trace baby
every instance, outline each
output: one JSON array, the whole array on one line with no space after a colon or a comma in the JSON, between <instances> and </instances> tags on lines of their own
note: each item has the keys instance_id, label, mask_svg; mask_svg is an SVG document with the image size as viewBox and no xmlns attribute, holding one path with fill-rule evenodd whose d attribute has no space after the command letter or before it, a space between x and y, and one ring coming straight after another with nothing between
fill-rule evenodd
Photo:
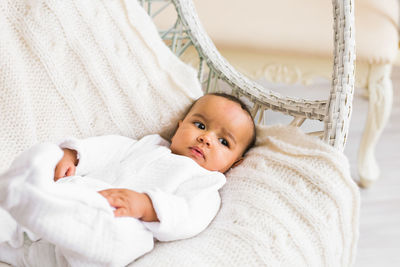
<instances>
[{"instance_id":1,"label":"baby","mask_svg":"<svg viewBox=\"0 0 400 267\"><path fill-rule=\"evenodd\" d=\"M241 163L246 152L255 143L255 126L249 111L240 100L225 94L208 94L197 100L192 106L184 119L180 121L170 144L158 135L148 135L137 141L121 136L100 136L82 140L74 139L63 140L58 146L53 144L40 144L21 154L13 163L10 169L0 176L0 260L17 266L32 265L32 255L46 251L54 251L54 260L58 266L124 266L152 249L154 245L154 238L160 241L170 241L192 237L204 230L215 216L220 206L219 190L225 182L225 172Z\"/></svg>"}]
</instances>

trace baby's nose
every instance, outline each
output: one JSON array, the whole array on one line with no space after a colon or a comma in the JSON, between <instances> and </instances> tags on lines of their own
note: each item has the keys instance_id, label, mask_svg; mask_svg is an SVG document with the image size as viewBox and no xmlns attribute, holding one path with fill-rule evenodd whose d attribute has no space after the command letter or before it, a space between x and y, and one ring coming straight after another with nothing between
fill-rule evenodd
<instances>
[{"instance_id":1,"label":"baby's nose","mask_svg":"<svg viewBox=\"0 0 400 267\"><path fill-rule=\"evenodd\" d=\"M199 141L200 142L206 144L208 146L212 145L211 144L211 138L207 135L201 135L201 137L200 135L198 139Z\"/></svg>"}]
</instances>

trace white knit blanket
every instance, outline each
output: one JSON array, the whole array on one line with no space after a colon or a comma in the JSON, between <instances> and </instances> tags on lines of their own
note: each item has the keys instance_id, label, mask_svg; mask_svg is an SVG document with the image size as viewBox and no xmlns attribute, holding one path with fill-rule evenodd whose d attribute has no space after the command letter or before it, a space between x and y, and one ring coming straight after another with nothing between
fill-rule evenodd
<instances>
[{"instance_id":1,"label":"white knit blanket","mask_svg":"<svg viewBox=\"0 0 400 267\"><path fill-rule=\"evenodd\" d=\"M1 0L0 6L0 172L10 165L15 155L36 143L46 141L55 141L64 136L84 137L114 133L138 139L148 134L158 133L165 137L169 136L191 102L202 94L201 89L194 70L181 62L161 40L155 27L146 13L135 0L95 0L91 1L69 0Z\"/></svg>"},{"instance_id":2,"label":"white knit blanket","mask_svg":"<svg viewBox=\"0 0 400 267\"><path fill-rule=\"evenodd\" d=\"M17 153L38 142L56 140L67 135L82 137L113 133L139 138L149 133L159 133L168 138L187 107L201 92L195 72L177 59L161 41L151 21L135 0L2 0L0 7L0 172L7 168ZM222 204L220 212L207 230L191 239L168 243L159 243L153 251L132 264L140 266L333 266L351 266L354 261L358 232L359 197L357 188L351 179L346 158L332 148L294 128L282 126L259 129L257 146L250 151L243 164L228 173L228 182L221 192Z\"/></svg>"}]
</instances>

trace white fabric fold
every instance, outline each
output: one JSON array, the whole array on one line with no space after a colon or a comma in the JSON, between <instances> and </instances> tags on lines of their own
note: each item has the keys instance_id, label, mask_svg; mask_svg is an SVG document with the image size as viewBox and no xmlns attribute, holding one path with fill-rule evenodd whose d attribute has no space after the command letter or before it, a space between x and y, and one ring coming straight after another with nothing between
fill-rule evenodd
<instances>
[{"instance_id":1,"label":"white fabric fold","mask_svg":"<svg viewBox=\"0 0 400 267\"><path fill-rule=\"evenodd\" d=\"M70 138L60 141L60 146L76 150L81 157L77 168L80 175L62 178L55 183L53 181L55 166L63 154L61 148L55 144L39 144L24 153L15 160L11 168L0 177L0 207L10 214L5 213L5 219L10 219L9 226L0 230L0 237L10 245L18 241L19 249L23 238L19 225L23 225L31 239L38 237L54 245L56 250L71 266L121 266L134 260L148 251L153 247L153 236L162 241L169 241L193 237L205 229L219 210L220 200L218 191L226 181L224 175L218 172L208 171L189 158L171 153L168 143L158 135L147 136L137 141L123 136L109 135L82 139ZM160 221L159 223L146 223L132 217L114 217L113 209L106 200L97 191L111 188L126 188L140 193L145 192L150 196ZM32 241L32 249L26 248L33 253L38 247ZM0 261L8 259L1 254L5 252L0 250ZM17 227L12 219L19 223Z\"/></svg>"},{"instance_id":2,"label":"white fabric fold","mask_svg":"<svg viewBox=\"0 0 400 267\"><path fill-rule=\"evenodd\" d=\"M160 222L144 222L144 224L153 234L156 239L160 241L171 241L193 237L193 233L199 233L204 230L215 216L219 209L220 198L216 188L220 188L224 182L221 178L220 184L215 184L215 188L209 188L208 192L206 191L199 194L195 194L191 197L185 197L174 194L169 194L159 190L149 190L145 192L151 197L151 199L158 218ZM197 185L201 181L199 179Z\"/></svg>"},{"instance_id":3,"label":"white fabric fold","mask_svg":"<svg viewBox=\"0 0 400 267\"><path fill-rule=\"evenodd\" d=\"M89 171L95 169L100 169L112 162L118 162L122 160L128 151L125 151L137 141L126 137L109 135L110 136L93 137L87 138L83 143L79 138L70 137L58 142L60 147L75 150L79 159L79 163L76 169L76 175L80 176L88 174Z\"/></svg>"},{"instance_id":4,"label":"white fabric fold","mask_svg":"<svg viewBox=\"0 0 400 267\"><path fill-rule=\"evenodd\" d=\"M56 258L64 258L67 265L56 264L59 266L123 266L152 249L153 245L153 236L137 219L130 217L115 217L112 209L106 199L90 188L66 182L60 183L53 183L54 167L62 155L61 149L54 144L39 144L19 156L8 171L0 176L0 206L4 209L21 225L43 240L55 246L50 246ZM38 259L32 253L37 255L48 255L48 245L43 252L37 242L32 242L18 260L28 266L32 266L31 256L37 262L41 262L40 266L50 266L54 257L46 257ZM9 249L0 245L0 260L10 260L7 256ZM23 233L15 232L15 236ZM14 250L19 251L21 246Z\"/></svg>"}]
</instances>

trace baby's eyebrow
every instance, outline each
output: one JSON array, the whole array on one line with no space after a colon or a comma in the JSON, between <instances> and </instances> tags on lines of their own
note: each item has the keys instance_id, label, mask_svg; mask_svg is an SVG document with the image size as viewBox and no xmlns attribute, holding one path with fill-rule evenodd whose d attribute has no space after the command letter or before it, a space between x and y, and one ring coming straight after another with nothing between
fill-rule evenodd
<instances>
[{"instance_id":1,"label":"baby's eyebrow","mask_svg":"<svg viewBox=\"0 0 400 267\"><path fill-rule=\"evenodd\" d=\"M200 113L196 113L192 115L198 117L199 117L205 121L207 121L207 118L201 114Z\"/></svg>"}]
</instances>

